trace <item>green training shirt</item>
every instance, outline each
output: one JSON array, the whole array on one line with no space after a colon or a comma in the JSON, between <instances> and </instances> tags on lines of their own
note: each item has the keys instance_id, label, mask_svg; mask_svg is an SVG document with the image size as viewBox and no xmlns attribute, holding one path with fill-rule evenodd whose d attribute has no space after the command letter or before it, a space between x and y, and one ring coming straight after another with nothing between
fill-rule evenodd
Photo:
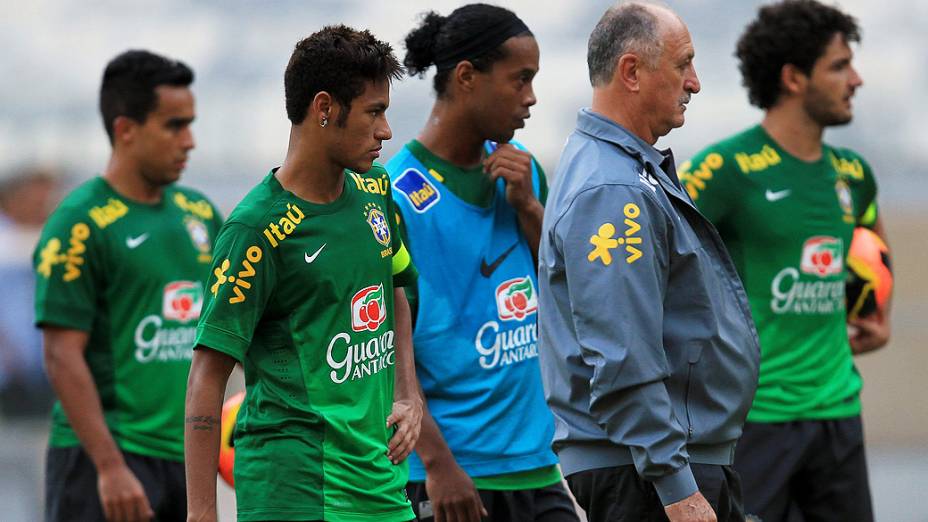
<instances>
[{"instance_id":1,"label":"green training shirt","mask_svg":"<svg viewBox=\"0 0 928 522\"><path fill-rule=\"evenodd\" d=\"M34 254L36 277L36 325L54 326L90 332L85 357L100 396L106 423L119 448L133 453L182 462L184 399L196 327L203 301L205 282L212 256L212 243L222 221L211 203L195 191L175 186L166 187L161 203L150 205L138 203L118 195L102 177L87 181L68 195L47 221ZM80 446L59 402L53 407L50 447Z\"/></svg>"},{"instance_id":2,"label":"green training shirt","mask_svg":"<svg viewBox=\"0 0 928 522\"><path fill-rule=\"evenodd\" d=\"M389 178L382 166L375 164L371 171L362 175L346 171L343 193L331 204L313 204L282 188L273 171L240 202L217 238L215 261L208 281L206 305L197 331L197 348L206 347L232 356L244 365L247 396L239 413L235 434L236 464L234 469L239 520L407 521L414 517L404 490L408 475L408 464L393 465L385 455L392 430L385 427L394 399L395 338L392 290L415 275L410 258L390 219L394 211Z\"/></svg>"},{"instance_id":3,"label":"green training shirt","mask_svg":"<svg viewBox=\"0 0 928 522\"><path fill-rule=\"evenodd\" d=\"M761 344L761 363L758 389L748 420L754 422L778 422L849 417L860 413L859 391L863 385L852 358L846 330L845 286L846 272L845 260L855 225L875 222L875 182L869 165L855 152L824 145L820 161L804 162L786 152L758 125L703 150L680 168L679 176L699 209L715 224L728 248L746 288Z\"/></svg>"},{"instance_id":4,"label":"green training shirt","mask_svg":"<svg viewBox=\"0 0 928 522\"><path fill-rule=\"evenodd\" d=\"M483 208L491 206L495 194L496 185L484 171L482 166L467 169L459 167L435 155L417 140L412 140L407 145L408 149L428 170L435 180L441 183L456 196L468 204ZM537 469L492 476L472 477L476 488L490 490L514 490L535 489L548 486L561 481L561 474L556 464ZM544 206L548 193L548 187L545 174L540 164L533 159L538 172L539 182L539 200ZM412 307L418 303L417 285L406 286L406 293ZM405 241L405 222L401 220L401 231Z\"/></svg>"}]
</instances>

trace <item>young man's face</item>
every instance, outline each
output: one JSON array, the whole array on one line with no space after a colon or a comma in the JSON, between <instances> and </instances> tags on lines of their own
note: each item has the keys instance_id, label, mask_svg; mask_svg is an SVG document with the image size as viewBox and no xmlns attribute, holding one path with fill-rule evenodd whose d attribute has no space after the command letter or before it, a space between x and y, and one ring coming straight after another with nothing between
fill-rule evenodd
<instances>
[{"instance_id":1,"label":"young man's face","mask_svg":"<svg viewBox=\"0 0 928 522\"><path fill-rule=\"evenodd\" d=\"M156 87L155 91L158 99L155 109L147 115L145 122L141 124L135 122L130 144L131 150L138 162L142 176L153 185L163 185L172 183L178 180L186 165L189 151L195 147L191 126L195 116L193 95L189 88L163 85Z\"/></svg>"},{"instance_id":2,"label":"young man's face","mask_svg":"<svg viewBox=\"0 0 928 522\"><path fill-rule=\"evenodd\" d=\"M329 149L334 160L343 167L359 173L364 173L371 169L373 161L379 157L383 142L392 138L392 131L387 121L386 114L390 99L390 83L385 80L377 82L368 82L363 93L351 101L350 110L343 125L338 124L339 115L333 112L329 125L332 136ZM346 110L339 105L338 111Z\"/></svg>"},{"instance_id":3,"label":"young man's face","mask_svg":"<svg viewBox=\"0 0 928 522\"><path fill-rule=\"evenodd\" d=\"M853 54L843 35L836 33L832 38L821 57L816 61L811 72L803 103L804 108L811 118L822 126L841 125L849 123L853 115L851 101L856 89L864 83L851 63Z\"/></svg>"},{"instance_id":4,"label":"young man's face","mask_svg":"<svg viewBox=\"0 0 928 522\"><path fill-rule=\"evenodd\" d=\"M480 78L476 85L474 96L476 121L485 138L499 142L507 142L512 139L516 129L524 127L524 120L530 117L530 109L536 102L532 82L539 69L539 50L536 40L531 35L509 38L502 46L507 57L493 63L489 71L476 73Z\"/></svg>"},{"instance_id":5,"label":"young man's face","mask_svg":"<svg viewBox=\"0 0 928 522\"><path fill-rule=\"evenodd\" d=\"M700 91L700 84L693 64L694 48L689 32L683 23L672 19L664 28L662 38L662 49L656 65L652 69L646 65L640 71L642 106L646 118L650 121L649 126L654 140L669 133L674 128L681 127L685 122L684 113L691 96Z\"/></svg>"}]
</instances>

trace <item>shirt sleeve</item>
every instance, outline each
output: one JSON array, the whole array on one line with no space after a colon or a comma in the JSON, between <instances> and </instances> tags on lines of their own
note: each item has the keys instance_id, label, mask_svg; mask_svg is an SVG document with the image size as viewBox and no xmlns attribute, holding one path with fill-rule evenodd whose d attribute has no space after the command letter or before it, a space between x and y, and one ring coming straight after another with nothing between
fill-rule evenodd
<instances>
[{"instance_id":1,"label":"shirt sleeve","mask_svg":"<svg viewBox=\"0 0 928 522\"><path fill-rule=\"evenodd\" d=\"M392 262L392 271L394 287L407 287L415 282L418 275L409 252L405 245L405 226L401 221L399 209L394 202L392 185L387 177L387 184L388 189L387 200L388 211L387 212L390 228L393 253Z\"/></svg>"},{"instance_id":2,"label":"shirt sleeve","mask_svg":"<svg viewBox=\"0 0 928 522\"><path fill-rule=\"evenodd\" d=\"M653 196L636 187L614 185L592 188L577 196L566 215L556 225L554 238L558 249L563 255L571 313L584 363L592 369L590 411L612 442L630 448L636 470L643 479L653 482L664 505L678 501L698 491L685 448L687 432L674 416L669 394L663 381L671 374L663 345L663 297L667 291L669 265L668 232L665 213Z\"/></svg>"},{"instance_id":3,"label":"shirt sleeve","mask_svg":"<svg viewBox=\"0 0 928 522\"><path fill-rule=\"evenodd\" d=\"M858 158L862 166L863 178L859 184L859 189L858 200L855 204L856 211L857 225L872 228L876 223L879 216L879 211L877 203L877 186L875 177L869 164L862 158Z\"/></svg>"},{"instance_id":4,"label":"shirt sleeve","mask_svg":"<svg viewBox=\"0 0 928 522\"><path fill-rule=\"evenodd\" d=\"M221 229L215 245L213 261L207 281L207 296L197 329L196 348L205 347L224 353L242 362L276 285L277 277L274 255L262 236L249 227L238 223L229 223Z\"/></svg>"},{"instance_id":5,"label":"shirt sleeve","mask_svg":"<svg viewBox=\"0 0 928 522\"><path fill-rule=\"evenodd\" d=\"M544 207L545 204L546 206L549 189L545 172L542 167L540 163L537 159L533 157L533 161L535 165L538 174L539 182L539 190L538 199Z\"/></svg>"},{"instance_id":6,"label":"shirt sleeve","mask_svg":"<svg viewBox=\"0 0 928 522\"><path fill-rule=\"evenodd\" d=\"M33 256L33 264L36 276L35 298L36 326L51 325L85 331L91 331L97 308L96 304L106 270L99 228L98 230L86 213L70 208L59 208L49 219L44 228Z\"/></svg>"},{"instance_id":7,"label":"shirt sleeve","mask_svg":"<svg viewBox=\"0 0 928 522\"><path fill-rule=\"evenodd\" d=\"M732 184L732 161L721 152L713 147L709 147L699 153L690 160L683 163L678 170L678 177L699 210L712 222L717 225L731 212L733 203L737 201L733 194Z\"/></svg>"}]
</instances>

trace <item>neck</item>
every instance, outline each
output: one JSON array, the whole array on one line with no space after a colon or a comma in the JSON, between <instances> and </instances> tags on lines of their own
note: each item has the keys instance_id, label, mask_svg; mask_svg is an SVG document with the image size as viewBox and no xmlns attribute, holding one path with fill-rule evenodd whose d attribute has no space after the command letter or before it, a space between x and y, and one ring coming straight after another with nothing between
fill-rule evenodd
<instances>
[{"instance_id":1,"label":"neck","mask_svg":"<svg viewBox=\"0 0 928 522\"><path fill-rule=\"evenodd\" d=\"M464 168L472 168L480 165L483 158L483 146L485 139L470 121L467 114L455 109L447 102L439 100L434 106L425 126L417 138L430 152L454 165Z\"/></svg>"},{"instance_id":2,"label":"neck","mask_svg":"<svg viewBox=\"0 0 928 522\"><path fill-rule=\"evenodd\" d=\"M620 125L652 146L656 143L657 139L647 122L645 115L641 111L633 110L631 97L616 94L617 89L611 86L599 88L594 88L591 110L606 117Z\"/></svg>"},{"instance_id":3,"label":"neck","mask_svg":"<svg viewBox=\"0 0 928 522\"><path fill-rule=\"evenodd\" d=\"M324 146L319 145L325 141L311 132L304 132L303 126L292 126L287 154L283 163L276 173L277 179L286 190L309 202L323 204L334 202L341 195L344 185L344 167L336 163L328 154Z\"/></svg>"},{"instance_id":4,"label":"neck","mask_svg":"<svg viewBox=\"0 0 928 522\"><path fill-rule=\"evenodd\" d=\"M155 204L161 201L163 194L163 185L155 184L146 179L141 173L138 163L121 151L114 151L104 171L103 177L117 194L133 201L145 204Z\"/></svg>"},{"instance_id":5,"label":"neck","mask_svg":"<svg viewBox=\"0 0 928 522\"><path fill-rule=\"evenodd\" d=\"M822 145L823 127L811 119L805 110L801 106L798 101L785 101L768 110L761 124L765 130L781 148L798 159L805 161L815 161L821 158L822 152Z\"/></svg>"}]
</instances>

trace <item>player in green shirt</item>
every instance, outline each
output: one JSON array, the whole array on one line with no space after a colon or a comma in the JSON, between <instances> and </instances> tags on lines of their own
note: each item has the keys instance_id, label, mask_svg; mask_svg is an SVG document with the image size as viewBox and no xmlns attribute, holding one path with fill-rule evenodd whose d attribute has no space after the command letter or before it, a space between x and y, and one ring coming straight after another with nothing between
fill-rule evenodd
<instances>
[{"instance_id":1,"label":"player in green shirt","mask_svg":"<svg viewBox=\"0 0 928 522\"><path fill-rule=\"evenodd\" d=\"M145 51L129 51L114 58L105 68L100 95L101 113L113 150L104 174L83 184L68 195L47 222L34 255L36 278L36 322L43 331L46 369L59 400L53 410L46 479L46 520L172 520L186 519L183 456L183 425L184 389L190 365L196 324L203 303L205 278L212 256L212 241L221 225L218 213L202 194L175 185L194 144L190 126L194 118L194 99L189 87L194 75L186 65Z\"/></svg>"},{"instance_id":2,"label":"player in green shirt","mask_svg":"<svg viewBox=\"0 0 928 522\"><path fill-rule=\"evenodd\" d=\"M739 40L737 54L751 102L767 112L761 124L708 147L681 167L680 177L700 210L715 223L732 256L745 285L760 338L762 355L758 390L736 453L735 467L743 479L746 510L767 522L784 520L797 508L808 520L869 521L872 517L860 415L861 378L851 356L884 346L889 338L889 317L883 313L854 321L849 340L845 303L846 258L855 226L869 226L882 235L882 226L876 212L876 186L870 166L855 152L823 143L824 128L848 123L852 116L850 99L862 82L851 63L850 43L860 40L856 21L837 9L809 0L781 2L763 8Z\"/></svg>"},{"instance_id":3,"label":"player in green shirt","mask_svg":"<svg viewBox=\"0 0 928 522\"><path fill-rule=\"evenodd\" d=\"M409 521L414 516L403 490L409 473L404 461L417 440L422 411L412 358L409 308L401 286L416 274L397 231L389 178L381 166L373 163L391 132L386 119L390 84L402 71L390 48L367 31L360 32L344 26L329 26L297 43L284 76L287 115L292 124L288 151L282 166L271 171L237 206L219 235L188 386L186 444L189 508L192 520L216 520L215 499L220 407L228 376L236 361L245 369L246 397L237 420L235 480L239 520Z\"/></svg>"}]
</instances>

